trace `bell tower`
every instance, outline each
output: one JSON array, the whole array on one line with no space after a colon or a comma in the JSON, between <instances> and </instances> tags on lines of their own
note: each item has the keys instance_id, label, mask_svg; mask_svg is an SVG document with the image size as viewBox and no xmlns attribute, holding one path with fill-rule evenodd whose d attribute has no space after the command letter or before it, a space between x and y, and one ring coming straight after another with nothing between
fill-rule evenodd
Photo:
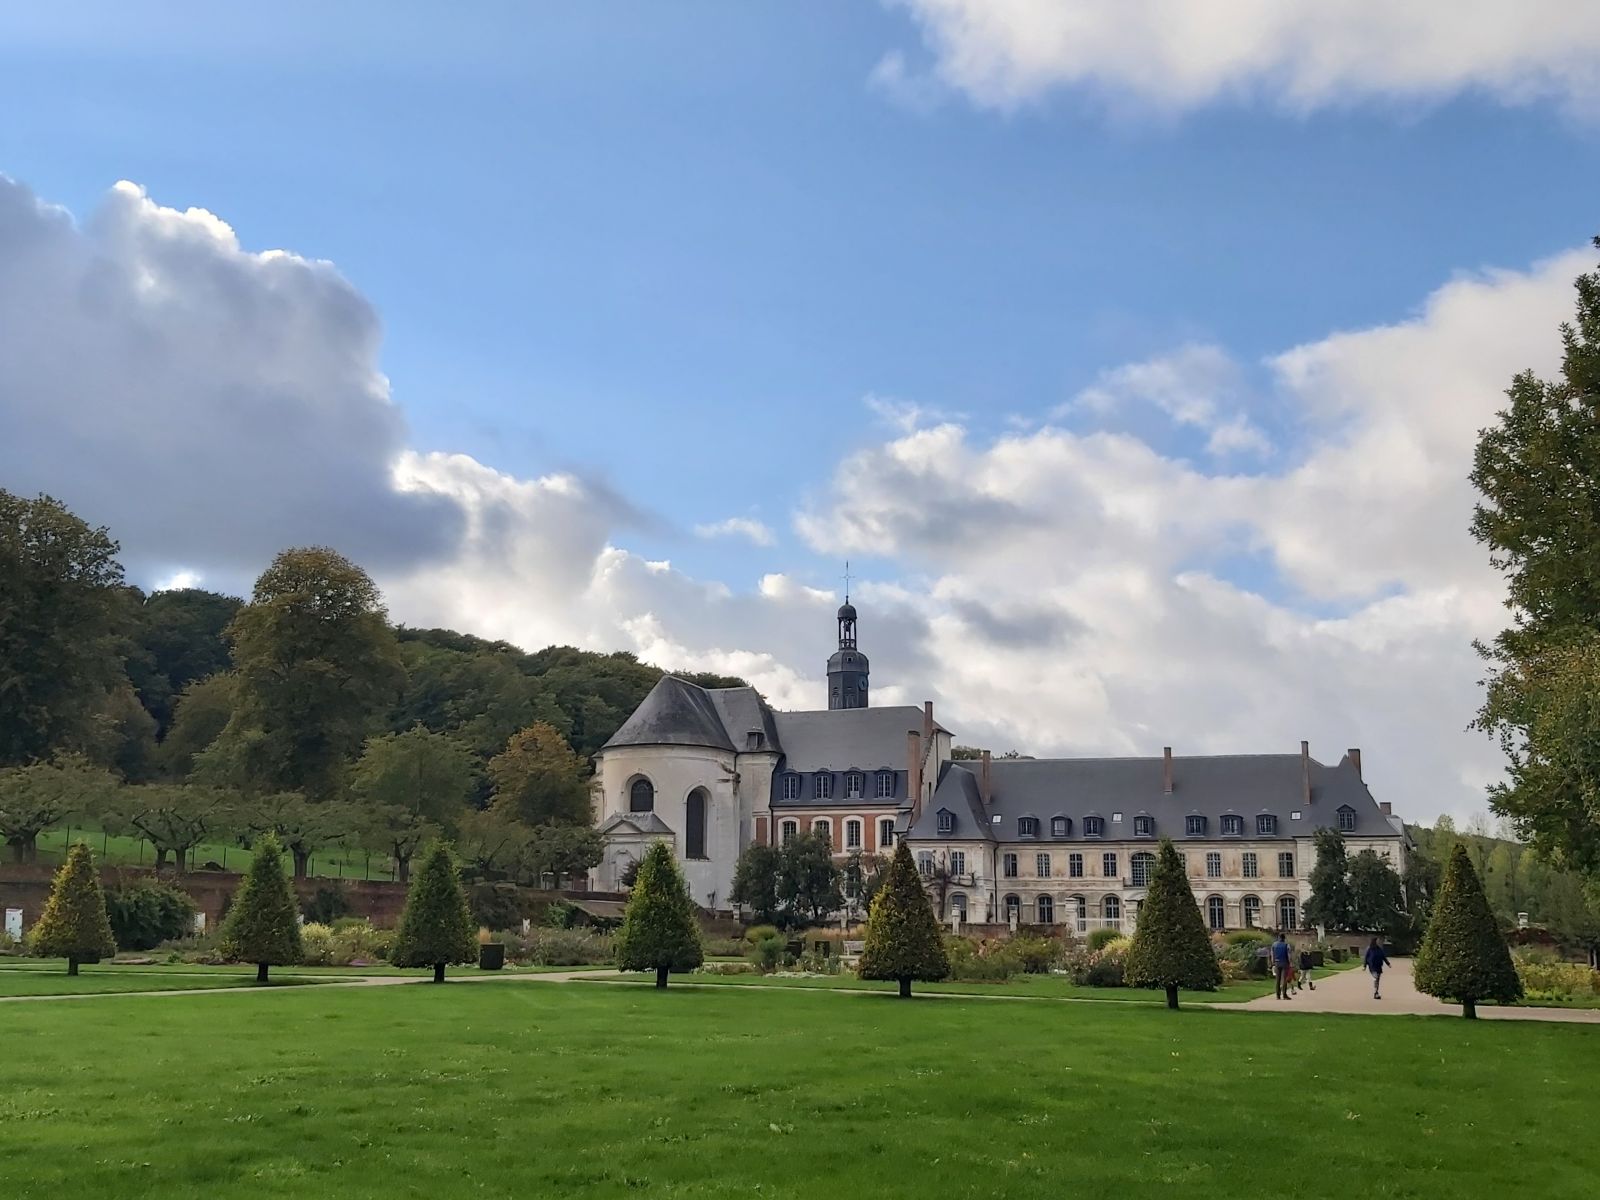
<instances>
[{"instance_id":1,"label":"bell tower","mask_svg":"<svg viewBox=\"0 0 1600 1200\"><path fill-rule=\"evenodd\" d=\"M837 610L838 649L828 660L827 674L828 684L828 706L829 710L863 708L868 707L868 688L869 664L867 657L859 651L857 643L857 612L848 597L848 569L847 565L847 586L844 604Z\"/></svg>"}]
</instances>

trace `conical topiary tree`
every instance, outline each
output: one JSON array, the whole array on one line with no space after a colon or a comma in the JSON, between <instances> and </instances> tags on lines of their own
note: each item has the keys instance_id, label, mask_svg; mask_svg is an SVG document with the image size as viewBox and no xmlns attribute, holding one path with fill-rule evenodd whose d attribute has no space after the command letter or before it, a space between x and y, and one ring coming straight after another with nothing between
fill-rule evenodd
<instances>
[{"instance_id":1,"label":"conical topiary tree","mask_svg":"<svg viewBox=\"0 0 1600 1200\"><path fill-rule=\"evenodd\" d=\"M1164 988L1169 1009L1179 1008L1178 989L1215 990L1222 982L1220 967L1189 884L1183 859L1170 840L1163 839L1125 964L1125 979L1130 986Z\"/></svg>"},{"instance_id":2,"label":"conical topiary tree","mask_svg":"<svg viewBox=\"0 0 1600 1200\"><path fill-rule=\"evenodd\" d=\"M303 959L297 904L282 866L282 850L276 838L269 834L259 839L250 868L234 897L227 918L222 927L219 950L227 961L255 963L258 968L257 983L269 982L269 967L275 965L296 965Z\"/></svg>"},{"instance_id":3,"label":"conical topiary tree","mask_svg":"<svg viewBox=\"0 0 1600 1200\"><path fill-rule=\"evenodd\" d=\"M66 957L68 975L77 975L80 959L93 959L114 954L116 949L102 889L89 847L80 841L73 845L65 862L55 877L52 890L43 913L30 934L30 951L38 957Z\"/></svg>"},{"instance_id":4,"label":"conical topiary tree","mask_svg":"<svg viewBox=\"0 0 1600 1200\"><path fill-rule=\"evenodd\" d=\"M1513 1002L1523 996L1522 986L1507 946L1464 846L1458 842L1452 852L1414 968L1414 980L1419 990L1445 1000L1461 1002L1465 1018L1475 1018L1477 1001Z\"/></svg>"},{"instance_id":5,"label":"conical topiary tree","mask_svg":"<svg viewBox=\"0 0 1600 1200\"><path fill-rule=\"evenodd\" d=\"M656 988L666 988L670 971L686 972L700 966L704 959L700 929L686 885L665 843L656 841L642 859L615 945L619 971L656 971Z\"/></svg>"},{"instance_id":6,"label":"conical topiary tree","mask_svg":"<svg viewBox=\"0 0 1600 1200\"><path fill-rule=\"evenodd\" d=\"M469 963L477 958L475 926L453 857L446 846L436 842L425 855L421 869L414 872L391 957L393 965L407 967L433 966L435 983L443 983L446 964Z\"/></svg>"},{"instance_id":7,"label":"conical topiary tree","mask_svg":"<svg viewBox=\"0 0 1600 1200\"><path fill-rule=\"evenodd\" d=\"M950 964L941 929L906 842L900 841L870 908L859 974L862 979L897 980L901 997L910 997L912 980L935 981L949 977Z\"/></svg>"}]
</instances>

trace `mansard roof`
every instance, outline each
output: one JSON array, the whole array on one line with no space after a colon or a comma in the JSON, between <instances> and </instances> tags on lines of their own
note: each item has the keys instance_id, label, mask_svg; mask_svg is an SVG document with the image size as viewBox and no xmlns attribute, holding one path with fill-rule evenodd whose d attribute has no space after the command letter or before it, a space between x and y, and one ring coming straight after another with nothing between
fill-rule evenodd
<instances>
[{"instance_id":1,"label":"mansard roof","mask_svg":"<svg viewBox=\"0 0 1600 1200\"><path fill-rule=\"evenodd\" d=\"M803 772L857 769L869 771L882 767L904 769L907 764L907 732L921 730L924 717L922 709L912 706L785 712L774 713L778 736L785 759L780 769Z\"/></svg>"}]
</instances>

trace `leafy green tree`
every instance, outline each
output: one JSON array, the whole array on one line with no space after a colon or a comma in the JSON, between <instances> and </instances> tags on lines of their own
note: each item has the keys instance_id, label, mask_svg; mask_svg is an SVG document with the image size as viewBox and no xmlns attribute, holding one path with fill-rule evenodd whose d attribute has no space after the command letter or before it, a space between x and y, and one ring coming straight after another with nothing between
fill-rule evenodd
<instances>
[{"instance_id":1,"label":"leafy green tree","mask_svg":"<svg viewBox=\"0 0 1600 1200\"><path fill-rule=\"evenodd\" d=\"M551 824L588 824L592 816L584 765L555 727L540 721L512 735L504 751L489 761L488 772L493 785L494 810L530 825Z\"/></svg>"},{"instance_id":2,"label":"leafy green tree","mask_svg":"<svg viewBox=\"0 0 1600 1200\"><path fill-rule=\"evenodd\" d=\"M473 877L482 880L513 879L520 873L522 861L535 834L528 826L492 811L470 811L460 819L457 850Z\"/></svg>"},{"instance_id":3,"label":"leafy green tree","mask_svg":"<svg viewBox=\"0 0 1600 1200\"><path fill-rule=\"evenodd\" d=\"M792 923L802 926L808 922L819 922L843 906L842 873L833 856L832 842L825 834L808 833L797 836L781 848L777 892L779 902L785 908Z\"/></svg>"},{"instance_id":4,"label":"leafy green tree","mask_svg":"<svg viewBox=\"0 0 1600 1200\"><path fill-rule=\"evenodd\" d=\"M781 853L777 847L753 843L740 856L736 864L729 901L749 909L757 924L776 924L779 912L778 887L781 868Z\"/></svg>"},{"instance_id":5,"label":"leafy green tree","mask_svg":"<svg viewBox=\"0 0 1600 1200\"><path fill-rule=\"evenodd\" d=\"M1125 965L1125 977L1130 986L1164 988L1168 1008L1177 1009L1179 988L1214 991L1222 982L1220 967L1188 880L1184 861L1170 840L1163 838Z\"/></svg>"},{"instance_id":6,"label":"leafy green tree","mask_svg":"<svg viewBox=\"0 0 1600 1200\"><path fill-rule=\"evenodd\" d=\"M1415 963L1414 977L1417 988L1437 998L1461 1002L1465 1018L1474 1018L1478 1001L1514 1002L1522 996L1522 986L1506 944L1464 847L1458 843L1452 852L1429 926Z\"/></svg>"},{"instance_id":7,"label":"leafy green tree","mask_svg":"<svg viewBox=\"0 0 1600 1200\"><path fill-rule=\"evenodd\" d=\"M1407 855L1402 881L1406 909L1411 916L1413 944L1419 941L1431 916L1433 903L1442 882L1442 869L1439 860L1434 853L1419 846Z\"/></svg>"},{"instance_id":8,"label":"leafy green tree","mask_svg":"<svg viewBox=\"0 0 1600 1200\"><path fill-rule=\"evenodd\" d=\"M447 831L454 834L475 790L477 770L470 753L452 738L417 727L404 732L371 737L351 773L351 791L356 803L363 810L368 839L395 859L399 881L408 881L410 859L429 838Z\"/></svg>"},{"instance_id":9,"label":"leafy green tree","mask_svg":"<svg viewBox=\"0 0 1600 1200\"><path fill-rule=\"evenodd\" d=\"M308 876L310 859L319 850L353 836L362 830L363 818L357 807L349 803L334 801L314 802L296 792L281 792L247 799L242 806L241 824L246 831L254 834L270 833L292 856L295 879Z\"/></svg>"},{"instance_id":10,"label":"leafy green tree","mask_svg":"<svg viewBox=\"0 0 1600 1200\"><path fill-rule=\"evenodd\" d=\"M1400 879L1390 863L1371 849L1366 849L1349 861L1349 878L1352 900L1351 921L1356 929L1393 935L1404 928L1405 920L1403 892Z\"/></svg>"},{"instance_id":11,"label":"leafy green tree","mask_svg":"<svg viewBox=\"0 0 1600 1200\"><path fill-rule=\"evenodd\" d=\"M0 489L0 767L30 763L81 745L108 692L124 679L120 639L127 609L116 545L104 528L92 528L48 495L29 500Z\"/></svg>"},{"instance_id":12,"label":"leafy green tree","mask_svg":"<svg viewBox=\"0 0 1600 1200\"><path fill-rule=\"evenodd\" d=\"M656 971L656 988L667 988L669 971L686 972L702 965L704 954L698 920L684 880L665 843L657 841L645 854L615 944L619 971Z\"/></svg>"},{"instance_id":13,"label":"leafy green tree","mask_svg":"<svg viewBox=\"0 0 1600 1200\"><path fill-rule=\"evenodd\" d=\"M346 768L389 710L404 678L398 652L377 588L365 572L331 549L311 548L282 551L256 582L251 601L241 609L228 628L236 678L234 711L216 746L199 757L226 782L245 790L300 793L315 801L330 800L340 796Z\"/></svg>"},{"instance_id":14,"label":"leafy green tree","mask_svg":"<svg viewBox=\"0 0 1600 1200\"><path fill-rule=\"evenodd\" d=\"M136 647L128 662L128 673L141 703L155 722L157 737L164 737L171 727L177 698L191 685L228 669L231 664L225 631L243 603L237 598L197 588L165 590L139 597L132 637Z\"/></svg>"},{"instance_id":15,"label":"leafy green tree","mask_svg":"<svg viewBox=\"0 0 1600 1200\"><path fill-rule=\"evenodd\" d=\"M859 970L861 979L897 980L901 998L910 997L912 981L936 981L949 977L950 964L937 919L906 842L900 841L896 848L881 887L871 906Z\"/></svg>"},{"instance_id":16,"label":"leafy green tree","mask_svg":"<svg viewBox=\"0 0 1600 1200\"><path fill-rule=\"evenodd\" d=\"M235 677L230 673L220 673L189 685L176 700L172 722L157 750L156 761L160 774L166 779L180 781L186 780L194 769L196 756L211 747L231 719L234 707Z\"/></svg>"},{"instance_id":17,"label":"leafy green tree","mask_svg":"<svg viewBox=\"0 0 1600 1200\"><path fill-rule=\"evenodd\" d=\"M255 963L258 968L257 983L269 983L269 966L298 964L303 958L297 903L282 868L281 847L270 833L258 840L251 866L234 897L219 940L219 951L227 961Z\"/></svg>"},{"instance_id":18,"label":"leafy green tree","mask_svg":"<svg viewBox=\"0 0 1600 1200\"><path fill-rule=\"evenodd\" d=\"M477 959L475 927L454 861L448 848L443 843L435 843L428 851L418 872L410 887L391 958L394 965L408 967L432 966L434 973L433 983L443 983L447 964L470 963Z\"/></svg>"},{"instance_id":19,"label":"leafy green tree","mask_svg":"<svg viewBox=\"0 0 1600 1200\"><path fill-rule=\"evenodd\" d=\"M1320 926L1329 931L1338 931L1354 928L1354 899L1349 879L1349 865L1344 839L1338 831L1330 828L1316 830L1314 837L1316 861L1310 876L1311 895L1305 906L1305 921L1314 926Z\"/></svg>"},{"instance_id":20,"label":"leafy green tree","mask_svg":"<svg viewBox=\"0 0 1600 1200\"><path fill-rule=\"evenodd\" d=\"M151 950L163 942L184 937L192 930L197 907L188 894L166 883L145 879L106 893L106 906L116 944L123 950Z\"/></svg>"},{"instance_id":21,"label":"leafy green tree","mask_svg":"<svg viewBox=\"0 0 1600 1200\"><path fill-rule=\"evenodd\" d=\"M73 845L64 864L57 874L46 907L30 934L30 951L38 957L66 957L69 975L77 975L80 960L112 955L116 948L100 882L89 847L81 842Z\"/></svg>"},{"instance_id":22,"label":"leafy green tree","mask_svg":"<svg viewBox=\"0 0 1600 1200\"><path fill-rule=\"evenodd\" d=\"M63 825L72 818L97 815L116 785L112 777L79 754L64 754L54 761L0 769L0 837L9 846L13 861L27 863L36 861L38 834Z\"/></svg>"},{"instance_id":23,"label":"leafy green tree","mask_svg":"<svg viewBox=\"0 0 1600 1200\"><path fill-rule=\"evenodd\" d=\"M534 828L522 855L523 873L534 886L558 886L563 878L584 875L603 859L604 842L597 830L584 826L545 825Z\"/></svg>"},{"instance_id":24,"label":"leafy green tree","mask_svg":"<svg viewBox=\"0 0 1600 1200\"><path fill-rule=\"evenodd\" d=\"M188 870L191 851L196 846L237 830L242 820L237 795L224 789L195 785L149 784L119 788L107 800L104 823L110 832L127 831L149 841L156 852L155 868L159 873L172 860L179 875Z\"/></svg>"}]
</instances>

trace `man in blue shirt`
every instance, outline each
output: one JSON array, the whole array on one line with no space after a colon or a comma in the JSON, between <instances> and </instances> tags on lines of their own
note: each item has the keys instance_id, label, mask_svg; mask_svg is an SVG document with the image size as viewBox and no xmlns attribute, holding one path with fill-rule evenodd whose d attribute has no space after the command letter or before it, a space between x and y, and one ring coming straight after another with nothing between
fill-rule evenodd
<instances>
[{"instance_id":1,"label":"man in blue shirt","mask_svg":"<svg viewBox=\"0 0 1600 1200\"><path fill-rule=\"evenodd\" d=\"M1279 999L1291 999L1289 990L1291 951L1284 933L1280 932L1271 947L1272 964L1276 983L1276 994Z\"/></svg>"}]
</instances>

